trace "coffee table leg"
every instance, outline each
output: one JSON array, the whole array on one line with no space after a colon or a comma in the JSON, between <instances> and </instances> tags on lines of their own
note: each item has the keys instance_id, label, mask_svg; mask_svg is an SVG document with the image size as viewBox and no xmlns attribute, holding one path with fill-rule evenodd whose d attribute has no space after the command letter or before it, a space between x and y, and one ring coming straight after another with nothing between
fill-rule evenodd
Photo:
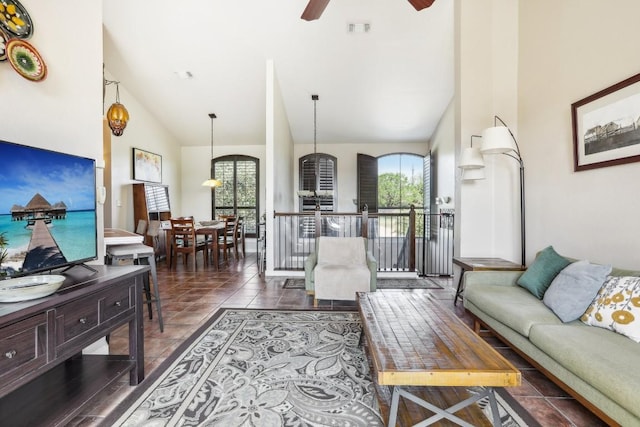
<instances>
[{"instance_id":1,"label":"coffee table leg","mask_svg":"<svg viewBox=\"0 0 640 427\"><path fill-rule=\"evenodd\" d=\"M398 386L394 386L393 390L390 410L388 427L395 427L399 403L399 399L401 396L434 413L432 416L414 425L413 427L423 427L431 425L443 419L446 419L460 426L467 427L473 427L473 425L455 415L459 410L472 404L485 397L488 396L493 415L492 425L495 427L502 427L493 387L487 387L481 393L475 394L460 402L446 409L440 408L422 399Z\"/></svg>"},{"instance_id":2,"label":"coffee table leg","mask_svg":"<svg viewBox=\"0 0 640 427\"><path fill-rule=\"evenodd\" d=\"M488 395L491 408L493 416L493 425L494 427L498 427L502 426L502 424L499 413L494 389L490 387L488 389Z\"/></svg>"},{"instance_id":3,"label":"coffee table leg","mask_svg":"<svg viewBox=\"0 0 640 427\"><path fill-rule=\"evenodd\" d=\"M395 427L396 423L397 414L399 403L399 399L400 395L399 391L399 387L393 387L392 399L391 404L389 416L389 421L387 425L389 427Z\"/></svg>"}]
</instances>

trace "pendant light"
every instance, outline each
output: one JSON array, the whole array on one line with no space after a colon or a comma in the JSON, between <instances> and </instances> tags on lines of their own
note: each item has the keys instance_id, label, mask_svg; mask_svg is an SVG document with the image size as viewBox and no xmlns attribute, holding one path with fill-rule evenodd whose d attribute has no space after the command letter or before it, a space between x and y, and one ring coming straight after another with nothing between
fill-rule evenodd
<instances>
[{"instance_id":1,"label":"pendant light","mask_svg":"<svg viewBox=\"0 0 640 427\"><path fill-rule=\"evenodd\" d=\"M204 181L201 185L212 188L221 187L223 183L219 180L213 178L214 172L212 166L211 173L212 177ZM208 114L211 120L211 161L213 161L213 119L218 118L213 112Z\"/></svg>"},{"instance_id":2,"label":"pendant light","mask_svg":"<svg viewBox=\"0 0 640 427\"><path fill-rule=\"evenodd\" d=\"M314 168L314 186L313 191L307 190L298 190L298 196L303 197L316 197L316 204L319 204L319 197L329 197L333 196L333 192L328 190L318 190L319 182L319 166L317 148L317 111L316 104L319 99L319 95L313 94L311 97L314 104L314 110L313 123L314 127L313 142Z\"/></svg>"},{"instance_id":3,"label":"pendant light","mask_svg":"<svg viewBox=\"0 0 640 427\"><path fill-rule=\"evenodd\" d=\"M104 100L106 86L112 84L116 84L116 101L109 108L106 114L106 118L114 136L121 136L129 120L129 114L124 105L120 103L119 90L119 81L108 80L103 78L103 102Z\"/></svg>"}]
</instances>

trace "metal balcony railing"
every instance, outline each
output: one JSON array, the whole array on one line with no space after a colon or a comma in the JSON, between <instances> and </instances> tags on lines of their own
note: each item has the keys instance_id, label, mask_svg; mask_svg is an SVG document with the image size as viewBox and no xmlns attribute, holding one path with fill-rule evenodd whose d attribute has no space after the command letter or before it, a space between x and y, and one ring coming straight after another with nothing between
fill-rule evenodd
<instances>
[{"instance_id":1,"label":"metal balcony railing","mask_svg":"<svg viewBox=\"0 0 640 427\"><path fill-rule=\"evenodd\" d=\"M448 276L453 275L452 259L453 255L453 212L443 212L436 214L425 213L412 207L404 212L350 213L316 212L274 213L275 250L274 257L274 270L302 270L307 256L315 250L315 238L321 236L335 236L345 237L362 236L368 238L369 248L378 262L378 272L415 272L423 276L429 275Z\"/></svg>"}]
</instances>

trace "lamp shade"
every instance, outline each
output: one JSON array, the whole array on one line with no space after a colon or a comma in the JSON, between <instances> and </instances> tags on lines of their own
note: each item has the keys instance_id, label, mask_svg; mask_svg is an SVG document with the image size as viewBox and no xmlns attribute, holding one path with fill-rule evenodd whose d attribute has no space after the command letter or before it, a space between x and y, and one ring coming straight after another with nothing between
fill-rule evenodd
<instances>
[{"instance_id":1,"label":"lamp shade","mask_svg":"<svg viewBox=\"0 0 640 427\"><path fill-rule=\"evenodd\" d=\"M484 160L480 151L479 147L471 147L463 149L458 167L462 169L476 169L485 167Z\"/></svg>"},{"instance_id":2,"label":"lamp shade","mask_svg":"<svg viewBox=\"0 0 640 427\"><path fill-rule=\"evenodd\" d=\"M200 185L213 188L222 186L222 182L220 180L214 179L207 179Z\"/></svg>"},{"instance_id":3,"label":"lamp shade","mask_svg":"<svg viewBox=\"0 0 640 427\"><path fill-rule=\"evenodd\" d=\"M485 179L485 173L484 168L475 168L473 169L463 169L462 174L462 180L464 181L479 180Z\"/></svg>"},{"instance_id":4,"label":"lamp shade","mask_svg":"<svg viewBox=\"0 0 640 427\"><path fill-rule=\"evenodd\" d=\"M514 139L506 126L496 126L485 129L482 133L483 142L480 151L484 154L499 154L506 153L510 151L517 151Z\"/></svg>"}]
</instances>

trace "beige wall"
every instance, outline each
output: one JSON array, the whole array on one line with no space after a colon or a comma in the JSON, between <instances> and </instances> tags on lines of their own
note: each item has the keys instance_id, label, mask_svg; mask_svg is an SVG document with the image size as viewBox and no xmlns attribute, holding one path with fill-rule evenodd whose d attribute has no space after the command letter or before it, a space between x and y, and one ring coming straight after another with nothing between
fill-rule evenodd
<instances>
[{"instance_id":1,"label":"beige wall","mask_svg":"<svg viewBox=\"0 0 640 427\"><path fill-rule=\"evenodd\" d=\"M596 0L537 0L520 2L520 43L518 115L520 140L527 168L527 197L529 245L531 253L552 244L560 253L635 269L640 267L640 248L638 214L640 207L638 180L640 176L640 162L573 173L571 114L571 104L602 89L640 72L640 56L638 52L640 3L636 0L619 0L615 2Z\"/></svg>"}]
</instances>

